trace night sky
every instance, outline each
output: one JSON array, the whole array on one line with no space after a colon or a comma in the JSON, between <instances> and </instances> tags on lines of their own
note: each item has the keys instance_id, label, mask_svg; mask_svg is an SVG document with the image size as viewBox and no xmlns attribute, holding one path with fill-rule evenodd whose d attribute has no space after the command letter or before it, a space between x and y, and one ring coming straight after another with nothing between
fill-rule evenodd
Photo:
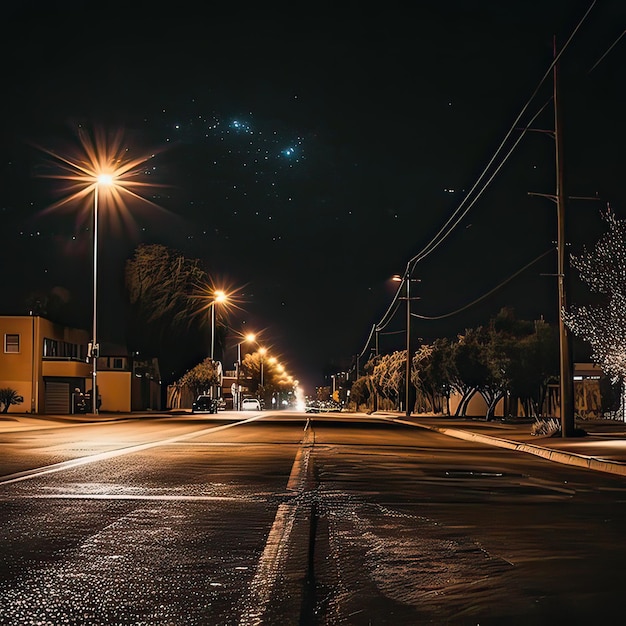
<instances>
[{"instance_id":1,"label":"night sky","mask_svg":"<svg viewBox=\"0 0 626 626\"><path fill-rule=\"evenodd\" d=\"M39 175L45 169L46 151L72 155L79 127L122 133L132 155L155 155L147 161L151 202L131 209L132 223L104 222L100 233L100 337L122 341L123 265L140 243L164 244L202 262L215 284L236 288L243 303L228 319L233 332L255 330L309 393L331 373L351 367L394 298L399 285L389 280L418 256L414 333L426 341L485 323L504 306L512 306L520 319L557 319L556 251L555 154L551 67L554 36L559 50L570 40L559 62L565 185L566 203L569 251L593 245L604 228L599 212L608 204L625 218L626 4L620 0L534 0L441 2L407 3L259 3L229 8L191 3L112 5L87 10L84 3L66 2L53 8L36 2L14 3L3 9L0 192L2 314L27 314L33 292L64 292L79 324L88 329L91 323L91 232L77 210L45 211L60 198L58 184ZM381 352L404 348L405 312L402 308L380 336ZM570 302L584 296L585 290L572 279ZM230 347L224 357L228 367L235 354Z\"/></svg>"}]
</instances>

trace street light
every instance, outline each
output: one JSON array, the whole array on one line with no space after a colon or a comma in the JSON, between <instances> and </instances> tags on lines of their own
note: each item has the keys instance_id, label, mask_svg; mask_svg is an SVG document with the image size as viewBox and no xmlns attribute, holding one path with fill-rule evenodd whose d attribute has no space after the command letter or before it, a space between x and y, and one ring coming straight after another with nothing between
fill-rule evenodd
<instances>
[{"instance_id":1,"label":"street light","mask_svg":"<svg viewBox=\"0 0 626 626\"><path fill-rule=\"evenodd\" d=\"M267 350L266 348L262 347L260 347L258 351L260 355L260 386L262 389L264 381L263 379L264 369L264 355L266 354Z\"/></svg>"},{"instance_id":2,"label":"street light","mask_svg":"<svg viewBox=\"0 0 626 626\"><path fill-rule=\"evenodd\" d=\"M222 290L217 290L213 292L214 298L211 304L211 326L212 330L211 337L211 348L210 355L212 362L214 359L215 333L215 313L216 303L227 301L227 295Z\"/></svg>"},{"instance_id":3,"label":"street light","mask_svg":"<svg viewBox=\"0 0 626 626\"><path fill-rule=\"evenodd\" d=\"M419 282L419 279L411 279L411 266L408 265L404 277L395 274L391 279L397 282L404 282L406 287L406 360L405 383L405 413L408 418L411 414L410 399L410 389L411 355L410 351L411 347L411 307L410 284L412 281Z\"/></svg>"},{"instance_id":4,"label":"street light","mask_svg":"<svg viewBox=\"0 0 626 626\"><path fill-rule=\"evenodd\" d=\"M43 149L53 160L60 171L40 176L65 181L67 195L47 207L46 212L51 212L65 205L80 203L88 218L91 212L90 198L93 190L93 307L92 334L89 355L92 365L92 413L98 414L97 373L97 359L99 355L99 347L97 335L97 321L98 237L100 192L106 188L107 208L123 219L129 215L126 200L134 202L139 201L152 206L158 206L140 194L141 189L162 186L140 181L147 161L153 157L154 153L145 156L131 157L120 133L110 135L98 128L92 133L82 128L78 135L79 143L78 150L73 150L66 155L61 155L47 149Z\"/></svg>"},{"instance_id":5,"label":"street light","mask_svg":"<svg viewBox=\"0 0 626 626\"><path fill-rule=\"evenodd\" d=\"M99 207L99 190L100 186L109 187L113 185L113 176L110 174L99 174L94 185L93 231L93 310L91 354L92 368L91 414L98 414L97 367L97 360L99 356L99 346L97 338L97 280L98 274L97 270L98 252L98 227L99 221L98 217Z\"/></svg>"},{"instance_id":6,"label":"street light","mask_svg":"<svg viewBox=\"0 0 626 626\"><path fill-rule=\"evenodd\" d=\"M249 333L245 335L243 340L237 344L237 352L236 375L236 395L235 399L236 403L236 409L239 410L241 409L241 389L240 382L241 360L241 344L245 342L249 342L250 343L255 341L256 337L255 333Z\"/></svg>"}]
</instances>

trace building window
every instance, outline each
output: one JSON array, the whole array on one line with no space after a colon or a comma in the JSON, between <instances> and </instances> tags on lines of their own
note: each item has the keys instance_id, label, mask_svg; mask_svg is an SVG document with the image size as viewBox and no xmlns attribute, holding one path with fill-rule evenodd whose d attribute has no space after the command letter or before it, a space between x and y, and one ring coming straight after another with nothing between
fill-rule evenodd
<instances>
[{"instance_id":1,"label":"building window","mask_svg":"<svg viewBox=\"0 0 626 626\"><path fill-rule=\"evenodd\" d=\"M117 358L113 358L113 369L121 370L124 369L124 362L123 358L119 358L115 357Z\"/></svg>"},{"instance_id":2,"label":"building window","mask_svg":"<svg viewBox=\"0 0 626 626\"><path fill-rule=\"evenodd\" d=\"M5 342L4 349L5 353L20 353L20 334L5 334Z\"/></svg>"}]
</instances>

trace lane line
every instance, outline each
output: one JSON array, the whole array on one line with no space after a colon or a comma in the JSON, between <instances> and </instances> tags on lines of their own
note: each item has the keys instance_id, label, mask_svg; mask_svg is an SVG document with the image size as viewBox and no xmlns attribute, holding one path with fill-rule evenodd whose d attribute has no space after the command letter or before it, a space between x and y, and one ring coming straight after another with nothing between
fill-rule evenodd
<instances>
[{"instance_id":1,"label":"lane line","mask_svg":"<svg viewBox=\"0 0 626 626\"><path fill-rule=\"evenodd\" d=\"M161 446L168 445L210 434L262 419L262 414L240 421L181 435L175 437L113 450L97 454L61 462L47 466L15 473L0 477L0 485L9 484L41 476L47 474L66 470L102 460L105 460Z\"/></svg>"},{"instance_id":2,"label":"lane line","mask_svg":"<svg viewBox=\"0 0 626 626\"><path fill-rule=\"evenodd\" d=\"M284 503L279 506L254 577L250 586L249 608L243 614L238 622L239 626L249 626L263 624L263 616L270 601L281 568L281 564L288 551L289 539L294 523L297 506L290 503Z\"/></svg>"},{"instance_id":3,"label":"lane line","mask_svg":"<svg viewBox=\"0 0 626 626\"><path fill-rule=\"evenodd\" d=\"M297 500L279 505L278 509L255 574L250 586L249 604L238 622L239 626L258 626L264 622L263 617L271 598L284 562L289 552L289 541L298 509ZM287 489L300 492L305 486L309 457L314 439L314 435L310 426L310 421L308 417L304 429L305 433L298 449L288 480Z\"/></svg>"},{"instance_id":4,"label":"lane line","mask_svg":"<svg viewBox=\"0 0 626 626\"><path fill-rule=\"evenodd\" d=\"M309 462L312 446L314 442L314 435L310 425L310 421L308 418L305 427L305 434L298 449L287 484L287 490L294 491L301 490L306 479Z\"/></svg>"},{"instance_id":5,"label":"lane line","mask_svg":"<svg viewBox=\"0 0 626 626\"><path fill-rule=\"evenodd\" d=\"M260 498L254 498L241 496L237 497L229 496L204 496L182 495L149 495L127 494L98 494L76 493L74 494L51 494L21 495L16 497L23 499L64 499L99 500L138 500L171 501L212 501L259 502ZM15 499L15 496L11 496L11 500Z\"/></svg>"}]
</instances>

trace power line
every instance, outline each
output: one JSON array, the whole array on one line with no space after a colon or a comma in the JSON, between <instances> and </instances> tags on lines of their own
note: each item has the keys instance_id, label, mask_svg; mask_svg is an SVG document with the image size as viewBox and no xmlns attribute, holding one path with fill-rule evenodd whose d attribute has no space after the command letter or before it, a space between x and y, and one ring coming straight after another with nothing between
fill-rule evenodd
<instances>
[{"instance_id":1,"label":"power line","mask_svg":"<svg viewBox=\"0 0 626 626\"><path fill-rule=\"evenodd\" d=\"M424 320L438 320L447 318L455 315L473 306L488 297L501 288L528 268L554 250L550 248L513 274L492 289L473 301L462 307L446 314L435 316L426 316L412 313L412 316Z\"/></svg>"},{"instance_id":2,"label":"power line","mask_svg":"<svg viewBox=\"0 0 626 626\"><path fill-rule=\"evenodd\" d=\"M609 53L626 33L625 29L618 37L615 41L607 50L590 69L588 73L591 73L602 61Z\"/></svg>"},{"instance_id":3,"label":"power line","mask_svg":"<svg viewBox=\"0 0 626 626\"><path fill-rule=\"evenodd\" d=\"M438 247L446 239L474 205L506 162L534 121L551 101L552 97L535 113L494 171L483 184L484 179L503 150L509 139L532 102L547 79L552 73L556 64L569 46L596 3L596 0L593 1L572 32L562 48L555 56L533 92L524 105L495 152L470 190L457 208L427 245L407 262L406 270L390 305L379 323L373 325L365 346L358 358L362 357L368 350L371 339L374 333L384 329L390 322L398 308L400 296L406 280L410 280L415 265ZM476 300L455 311L440 317L420 316L411 312L411 315L422 319L442 319L456 314L474 305L491 294L548 253L549 251L541 255L496 287ZM482 186L476 196L470 201L470 197L482 183ZM603 59L606 53L596 64Z\"/></svg>"}]
</instances>

